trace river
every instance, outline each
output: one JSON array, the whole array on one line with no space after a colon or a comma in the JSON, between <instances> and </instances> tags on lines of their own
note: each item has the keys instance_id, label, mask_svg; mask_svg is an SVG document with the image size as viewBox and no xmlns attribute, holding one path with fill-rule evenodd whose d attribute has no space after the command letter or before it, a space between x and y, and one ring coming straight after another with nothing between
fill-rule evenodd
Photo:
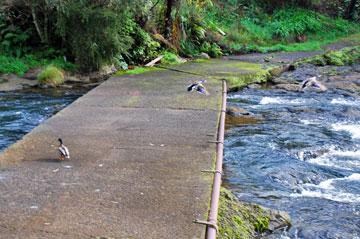
<instances>
[{"instance_id":1,"label":"river","mask_svg":"<svg viewBox=\"0 0 360 239\"><path fill-rule=\"evenodd\" d=\"M336 238L353 239L360 238L360 98L337 90L324 93L310 92L291 92L273 89L245 89L239 92L228 94L229 105L245 109L256 117L261 119L258 123L238 125L227 130L226 134L224 166L225 170L225 183L241 200L288 212L291 216L293 225L289 231L282 232L271 236L271 238L302 238L306 239L325 238Z\"/></svg>"},{"instance_id":2,"label":"river","mask_svg":"<svg viewBox=\"0 0 360 239\"><path fill-rule=\"evenodd\" d=\"M4 150L6 147L20 139L27 133L37 126L42 122L56 113L65 107L83 94L88 90L82 89L75 90L53 89L40 89L38 90L30 90L6 92L0 92L0 151Z\"/></svg>"}]
</instances>

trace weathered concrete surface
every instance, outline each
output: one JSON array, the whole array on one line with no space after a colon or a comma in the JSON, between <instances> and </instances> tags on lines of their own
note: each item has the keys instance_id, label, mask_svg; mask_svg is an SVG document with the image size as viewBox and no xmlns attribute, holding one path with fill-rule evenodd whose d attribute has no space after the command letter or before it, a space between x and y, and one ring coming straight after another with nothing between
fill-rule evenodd
<instances>
[{"instance_id":1,"label":"weathered concrete surface","mask_svg":"<svg viewBox=\"0 0 360 239\"><path fill-rule=\"evenodd\" d=\"M201 173L201 169L211 169L215 156L215 144L207 142L216 138L219 112L221 100L221 82L215 78L209 79L206 85L211 95L207 96L186 92L186 86L192 81L201 79L201 77L166 70L162 71L110 79L73 103L27 135L0 155L0 234L0 238L93 238L100 237L123 238L203 238L205 230L204 226L191 223L194 218L205 219L207 214L212 176ZM187 64L179 67L183 70L197 71L202 68L203 73L212 74L224 70L236 73L241 72L232 61L213 61L206 63ZM71 152L71 161L57 162L57 137L62 137Z\"/></svg>"}]
</instances>

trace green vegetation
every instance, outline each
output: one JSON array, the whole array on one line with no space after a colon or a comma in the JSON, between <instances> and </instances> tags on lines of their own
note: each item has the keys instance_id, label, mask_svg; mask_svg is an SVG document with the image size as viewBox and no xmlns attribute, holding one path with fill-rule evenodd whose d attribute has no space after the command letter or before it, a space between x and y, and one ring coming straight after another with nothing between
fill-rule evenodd
<instances>
[{"instance_id":1,"label":"green vegetation","mask_svg":"<svg viewBox=\"0 0 360 239\"><path fill-rule=\"evenodd\" d=\"M240 239L257 238L261 234L269 231L271 217L277 217L277 219L283 218L280 220L284 227L291 225L287 218L285 218L279 215L272 215L268 209L261 208L260 206L248 204L243 203L238 200L235 195L225 188L221 188L220 201L218 223L219 228L219 232L218 239Z\"/></svg>"},{"instance_id":2,"label":"green vegetation","mask_svg":"<svg viewBox=\"0 0 360 239\"><path fill-rule=\"evenodd\" d=\"M166 65L170 65L175 64L184 63L184 60L180 58L175 54L170 52L164 52L163 55L164 56L161 60L161 63Z\"/></svg>"},{"instance_id":3,"label":"green vegetation","mask_svg":"<svg viewBox=\"0 0 360 239\"><path fill-rule=\"evenodd\" d=\"M228 67L235 67L239 69L243 72L235 72L235 73L230 71L228 72L218 72L218 73L221 77L226 79L228 83L228 87L232 90L236 90L250 84L255 83L259 83L266 82L272 75L272 71L278 67L264 69L262 65L260 64L245 62L237 62L232 64L232 66L229 65Z\"/></svg>"},{"instance_id":4,"label":"green vegetation","mask_svg":"<svg viewBox=\"0 0 360 239\"><path fill-rule=\"evenodd\" d=\"M66 62L63 58L56 58L52 59L40 58L36 56L32 55L26 55L20 58L14 57L12 56L0 55L0 73L13 73L21 76L29 70L29 69L49 65L53 65L57 67L65 70L72 71L77 69L76 65L70 62Z\"/></svg>"},{"instance_id":5,"label":"green vegetation","mask_svg":"<svg viewBox=\"0 0 360 239\"><path fill-rule=\"evenodd\" d=\"M146 73L146 72L157 71L162 70L158 68L144 67L135 67L134 69L126 70L121 70L115 73L115 76L130 75L134 75Z\"/></svg>"},{"instance_id":6,"label":"green vegetation","mask_svg":"<svg viewBox=\"0 0 360 239\"><path fill-rule=\"evenodd\" d=\"M55 65L65 70L96 71L107 65L113 65L120 71L132 66L146 63L164 53L163 65L181 62L177 56L192 57L205 53L212 57L218 57L226 54L251 52L294 51L317 50L324 45L346 37L348 41L360 42L359 35L351 36L359 32L360 5L353 0L343 1L331 0L326 2L311 0L217 0L168 0L162 1L140 0L129 1L125 0L102 1L86 0L79 1L69 0L50 1L38 0L8 0L0 2L0 55L4 60L0 62L0 72L22 74L32 67L45 66L49 64Z\"/></svg>"},{"instance_id":7,"label":"green vegetation","mask_svg":"<svg viewBox=\"0 0 360 239\"><path fill-rule=\"evenodd\" d=\"M354 47L350 47L337 51L328 51L321 55L308 58L297 63L298 64L307 63L316 65L320 66L331 65L342 66L352 64L356 62L360 61L360 46L356 46Z\"/></svg>"},{"instance_id":8,"label":"green vegetation","mask_svg":"<svg viewBox=\"0 0 360 239\"><path fill-rule=\"evenodd\" d=\"M42 85L46 85L50 86L55 87L63 83L64 83L64 75L62 71L56 67L51 65L49 66L48 66L39 74L37 78L38 82Z\"/></svg>"},{"instance_id":9,"label":"green vegetation","mask_svg":"<svg viewBox=\"0 0 360 239\"><path fill-rule=\"evenodd\" d=\"M326 16L313 11L299 8L286 8L275 10L272 14L260 13L253 15L243 17L231 15L226 15L222 12L216 12L221 10L217 9L212 12L208 13L208 21L215 22L219 24L223 23L224 29L228 34L221 42L229 47L230 52L259 52L288 51L308 51L319 50L322 46L360 31L359 25L339 18L335 19Z\"/></svg>"}]
</instances>

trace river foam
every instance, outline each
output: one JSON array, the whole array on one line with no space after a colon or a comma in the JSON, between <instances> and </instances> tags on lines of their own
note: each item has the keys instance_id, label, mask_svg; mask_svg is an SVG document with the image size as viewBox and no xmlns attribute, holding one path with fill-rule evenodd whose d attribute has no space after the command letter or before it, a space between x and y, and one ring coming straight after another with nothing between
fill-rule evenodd
<instances>
[{"instance_id":1,"label":"river foam","mask_svg":"<svg viewBox=\"0 0 360 239\"><path fill-rule=\"evenodd\" d=\"M335 146L329 146L325 153L325 149L314 150L314 152L307 153L311 156L314 155L319 154L319 156L315 157L306 158L306 152L300 151L297 155L299 160L318 165L354 171L352 170L360 169L360 149L354 150L344 150L336 149Z\"/></svg>"},{"instance_id":2,"label":"river foam","mask_svg":"<svg viewBox=\"0 0 360 239\"><path fill-rule=\"evenodd\" d=\"M332 129L336 131L346 131L352 135L352 138L356 139L360 138L360 126L359 124L339 123L335 123L331 125Z\"/></svg>"},{"instance_id":3,"label":"river foam","mask_svg":"<svg viewBox=\"0 0 360 239\"><path fill-rule=\"evenodd\" d=\"M360 102L358 101L351 100L347 100L342 98L336 98L332 99L330 103L333 104L337 104L351 106L359 105Z\"/></svg>"},{"instance_id":4,"label":"river foam","mask_svg":"<svg viewBox=\"0 0 360 239\"><path fill-rule=\"evenodd\" d=\"M259 104L263 105L272 104L290 104L297 105L305 103L305 100L303 99L297 98L299 99L288 99L280 97L263 97L259 103Z\"/></svg>"},{"instance_id":5,"label":"river foam","mask_svg":"<svg viewBox=\"0 0 360 239\"><path fill-rule=\"evenodd\" d=\"M289 196L296 197L309 197L322 198L330 200L339 202L352 203L360 203L360 195L355 193L351 193L343 191L341 187L336 187L336 183L341 182L349 183L360 182L360 173L355 173L343 178L338 178L328 179L317 184L305 184L301 186L300 193L294 193Z\"/></svg>"}]
</instances>

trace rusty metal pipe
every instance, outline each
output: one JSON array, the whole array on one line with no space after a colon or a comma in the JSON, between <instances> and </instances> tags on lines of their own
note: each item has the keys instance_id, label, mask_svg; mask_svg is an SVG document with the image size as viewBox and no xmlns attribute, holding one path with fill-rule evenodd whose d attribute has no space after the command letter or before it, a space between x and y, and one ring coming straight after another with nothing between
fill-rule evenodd
<instances>
[{"instance_id":1,"label":"rusty metal pipe","mask_svg":"<svg viewBox=\"0 0 360 239\"><path fill-rule=\"evenodd\" d=\"M223 87L222 100L222 105L219 124L217 142L217 154L215 172L222 172L222 171L224 144L225 119L227 97L227 87L226 82L227 81L223 80L222 87ZM219 202L220 195L221 179L222 173L215 173L214 178L212 191L210 209L208 221L213 225L217 225L217 221ZM215 239L217 231L217 226L213 226L209 225L211 226L207 226L207 230L206 237L208 239Z\"/></svg>"}]
</instances>

